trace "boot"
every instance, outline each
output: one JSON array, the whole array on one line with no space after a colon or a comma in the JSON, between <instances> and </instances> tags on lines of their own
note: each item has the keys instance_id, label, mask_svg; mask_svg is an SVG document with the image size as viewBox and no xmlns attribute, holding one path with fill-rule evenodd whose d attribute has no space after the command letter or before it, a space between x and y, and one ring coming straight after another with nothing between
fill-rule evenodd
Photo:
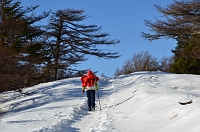
<instances>
[{"instance_id":1,"label":"boot","mask_svg":"<svg viewBox=\"0 0 200 132\"><path fill-rule=\"evenodd\" d=\"M95 111L95 107L93 105L91 108L92 111Z\"/></svg>"},{"instance_id":2,"label":"boot","mask_svg":"<svg viewBox=\"0 0 200 132\"><path fill-rule=\"evenodd\" d=\"M88 107L88 111L92 111L92 108L90 107Z\"/></svg>"}]
</instances>

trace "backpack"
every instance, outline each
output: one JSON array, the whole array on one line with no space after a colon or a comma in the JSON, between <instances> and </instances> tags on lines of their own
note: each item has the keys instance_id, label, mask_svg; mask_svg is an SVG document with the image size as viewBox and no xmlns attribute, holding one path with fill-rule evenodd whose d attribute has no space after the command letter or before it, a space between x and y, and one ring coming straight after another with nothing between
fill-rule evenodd
<instances>
[{"instance_id":1,"label":"backpack","mask_svg":"<svg viewBox=\"0 0 200 132\"><path fill-rule=\"evenodd\" d=\"M87 76L86 83L88 87L95 86L95 84L99 79L97 76L93 75L89 76Z\"/></svg>"},{"instance_id":2,"label":"backpack","mask_svg":"<svg viewBox=\"0 0 200 132\"><path fill-rule=\"evenodd\" d=\"M86 80L87 76L85 75L81 77L82 87L86 87L86 83L87 81Z\"/></svg>"},{"instance_id":3,"label":"backpack","mask_svg":"<svg viewBox=\"0 0 200 132\"><path fill-rule=\"evenodd\" d=\"M85 76L81 77L82 87L88 87L95 86L95 83L100 79L98 77L94 75L89 75L91 76L83 75Z\"/></svg>"}]
</instances>

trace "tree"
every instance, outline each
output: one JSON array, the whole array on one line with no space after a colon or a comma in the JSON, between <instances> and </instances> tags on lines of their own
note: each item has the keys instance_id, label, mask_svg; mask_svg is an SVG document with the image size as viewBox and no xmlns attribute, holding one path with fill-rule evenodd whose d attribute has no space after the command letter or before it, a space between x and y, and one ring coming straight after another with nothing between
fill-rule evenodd
<instances>
[{"instance_id":1,"label":"tree","mask_svg":"<svg viewBox=\"0 0 200 132\"><path fill-rule=\"evenodd\" d=\"M88 59L87 56L88 55L96 56L100 58L110 59L119 57L118 52L110 52L110 51L98 48L98 46L111 45L113 45L119 43L119 40L112 40L109 38L111 34L106 33L102 33L100 32L101 28L95 25L87 25L79 23L87 18L87 16L82 14L84 13L84 10L63 9L65 10L59 10L53 13L50 17L49 22L47 26L47 30L46 35L48 39L49 40L47 44L51 53L51 60L49 64L53 72L53 80L57 80L57 76L59 68L60 69L73 70L71 66L86 60Z\"/></svg>"},{"instance_id":2,"label":"tree","mask_svg":"<svg viewBox=\"0 0 200 132\"><path fill-rule=\"evenodd\" d=\"M123 65L123 70L124 74L129 74L135 71L134 67L135 69L134 64L132 61L133 60L127 60L126 62L125 60L125 65Z\"/></svg>"},{"instance_id":3,"label":"tree","mask_svg":"<svg viewBox=\"0 0 200 132\"><path fill-rule=\"evenodd\" d=\"M184 73L191 74L198 74L199 76L200 72L199 65L200 65L200 61L196 59L192 59L177 57L175 57L175 62L177 63L172 64L170 69L170 73L171 72L182 74L186 74Z\"/></svg>"},{"instance_id":4,"label":"tree","mask_svg":"<svg viewBox=\"0 0 200 132\"><path fill-rule=\"evenodd\" d=\"M34 56L40 52L42 44L38 43L38 39L43 32L39 26L35 26L34 23L48 16L48 12L38 16L30 13L35 10L38 6L24 8L24 7L20 6L21 2L17 1L9 0L1 0L0 3L0 47L1 51L0 62L0 67L1 71L0 73L1 91L13 90L24 87L24 83L25 79L33 73L37 73L37 68L36 70L35 64L39 64L37 63L39 57L33 59ZM26 14L31 14L30 17Z\"/></svg>"},{"instance_id":5,"label":"tree","mask_svg":"<svg viewBox=\"0 0 200 132\"><path fill-rule=\"evenodd\" d=\"M25 8L19 5L22 3L18 1L14 2L12 1L14 0L2 0L0 4L1 8L0 9L0 44L1 46L5 46L11 48L12 48L13 51L18 51L18 52L23 48L28 45L30 45L34 44L36 38L37 39L39 38L37 37L43 33L43 32L40 27L41 26L37 26L33 25L34 23L39 21L44 18L48 16L49 12L48 13L44 12L42 15L36 16L32 13L35 9L39 7L40 6L29 7ZM28 14L31 14L30 16L26 15Z\"/></svg>"},{"instance_id":6,"label":"tree","mask_svg":"<svg viewBox=\"0 0 200 132\"><path fill-rule=\"evenodd\" d=\"M16 64L18 59L14 57L13 52L11 50L3 48L2 46L0 49L0 70L1 68L0 73L0 92L2 92L6 91L11 90L11 88L15 86L18 87L19 85L19 81L16 81L16 80L18 77L20 81L20 75L15 73L19 70L17 66L17 64Z\"/></svg>"},{"instance_id":7,"label":"tree","mask_svg":"<svg viewBox=\"0 0 200 132\"><path fill-rule=\"evenodd\" d=\"M160 63L160 69L158 70L165 72L170 72L171 66L174 62L174 56L170 57L164 56L165 57L161 58Z\"/></svg>"},{"instance_id":8,"label":"tree","mask_svg":"<svg viewBox=\"0 0 200 132\"><path fill-rule=\"evenodd\" d=\"M152 56L152 55L147 52L149 51L141 51L141 52L133 54L132 58L124 62L126 63L124 64L122 70L120 70L117 68L115 72L115 77L123 74L128 74L139 71L154 71L159 70L159 64L156 58Z\"/></svg>"},{"instance_id":9,"label":"tree","mask_svg":"<svg viewBox=\"0 0 200 132\"><path fill-rule=\"evenodd\" d=\"M118 78L117 77L124 74L123 68L121 71L118 67L115 71L114 76L114 78Z\"/></svg>"},{"instance_id":10,"label":"tree","mask_svg":"<svg viewBox=\"0 0 200 132\"><path fill-rule=\"evenodd\" d=\"M200 53L199 55L200 47L200 41L199 43L200 35L200 2L188 0L180 1L175 0L174 3L173 3L169 5L165 8L161 8L160 6L156 5L155 6L157 9L163 16L160 20L156 18L156 21L154 22L147 20L145 20L145 25L150 28L151 33L142 33L142 37L143 37L151 41L159 39L174 39L177 41L177 45L174 50L171 51L175 54L175 57L174 64L176 64L178 60L187 61L184 63L188 63L187 59L196 59L196 61L200 61ZM184 71L188 71L189 69L188 70L184 70Z\"/></svg>"},{"instance_id":11,"label":"tree","mask_svg":"<svg viewBox=\"0 0 200 132\"><path fill-rule=\"evenodd\" d=\"M152 55L147 52L149 51L141 51L141 52L134 54L133 55L133 56L131 60L132 60L134 72L137 71L153 71L158 70L159 64L156 58L152 56Z\"/></svg>"},{"instance_id":12,"label":"tree","mask_svg":"<svg viewBox=\"0 0 200 132\"><path fill-rule=\"evenodd\" d=\"M165 8L162 8L158 5L154 5L157 9L163 16L165 19L160 20L156 18L156 22L154 22L147 20L143 20L145 21L145 25L150 28L150 31L154 32L154 34L146 33L142 32L142 36L145 38L146 38L151 41L164 38L170 39L182 40L182 41L186 39L184 38L190 38L192 34L193 36L194 34L198 35L200 31L199 23L200 15L200 2L190 1L192 0L186 0L178 2L179 1L175 0L174 3L173 3L169 5Z\"/></svg>"}]
</instances>

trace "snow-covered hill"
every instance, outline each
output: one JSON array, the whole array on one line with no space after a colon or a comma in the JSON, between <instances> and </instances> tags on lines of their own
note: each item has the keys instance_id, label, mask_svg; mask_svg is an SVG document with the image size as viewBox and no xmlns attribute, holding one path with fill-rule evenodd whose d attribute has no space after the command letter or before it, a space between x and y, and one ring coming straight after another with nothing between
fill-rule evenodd
<instances>
[{"instance_id":1,"label":"snow-covered hill","mask_svg":"<svg viewBox=\"0 0 200 132\"><path fill-rule=\"evenodd\" d=\"M1 118L0 129L1 132L77 132L155 132L200 132L200 76L196 75L188 75L172 74L160 72L137 72L127 76L121 76L117 79L101 78L99 84L99 90L100 102L102 110L100 112L100 107L98 98L96 98L97 111L93 112L87 111L86 95L81 93L81 85L80 78L73 78L47 83L40 84L34 87L26 88L23 92L30 94L27 95L12 91L1 94L1 110L6 111Z\"/></svg>"}]
</instances>

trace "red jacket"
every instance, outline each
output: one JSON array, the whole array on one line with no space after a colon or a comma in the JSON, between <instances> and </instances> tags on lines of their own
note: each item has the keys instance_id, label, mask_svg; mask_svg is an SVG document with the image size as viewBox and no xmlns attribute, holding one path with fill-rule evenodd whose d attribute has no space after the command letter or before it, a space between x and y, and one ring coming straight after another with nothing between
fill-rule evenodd
<instances>
[{"instance_id":1,"label":"red jacket","mask_svg":"<svg viewBox=\"0 0 200 132\"><path fill-rule=\"evenodd\" d=\"M96 76L89 70L87 74L87 75L82 76L81 79L82 83L82 87L88 87L95 86L95 82L96 82L100 79Z\"/></svg>"},{"instance_id":2,"label":"red jacket","mask_svg":"<svg viewBox=\"0 0 200 132\"><path fill-rule=\"evenodd\" d=\"M86 87L86 84L87 76L85 75L81 77L82 87Z\"/></svg>"}]
</instances>

